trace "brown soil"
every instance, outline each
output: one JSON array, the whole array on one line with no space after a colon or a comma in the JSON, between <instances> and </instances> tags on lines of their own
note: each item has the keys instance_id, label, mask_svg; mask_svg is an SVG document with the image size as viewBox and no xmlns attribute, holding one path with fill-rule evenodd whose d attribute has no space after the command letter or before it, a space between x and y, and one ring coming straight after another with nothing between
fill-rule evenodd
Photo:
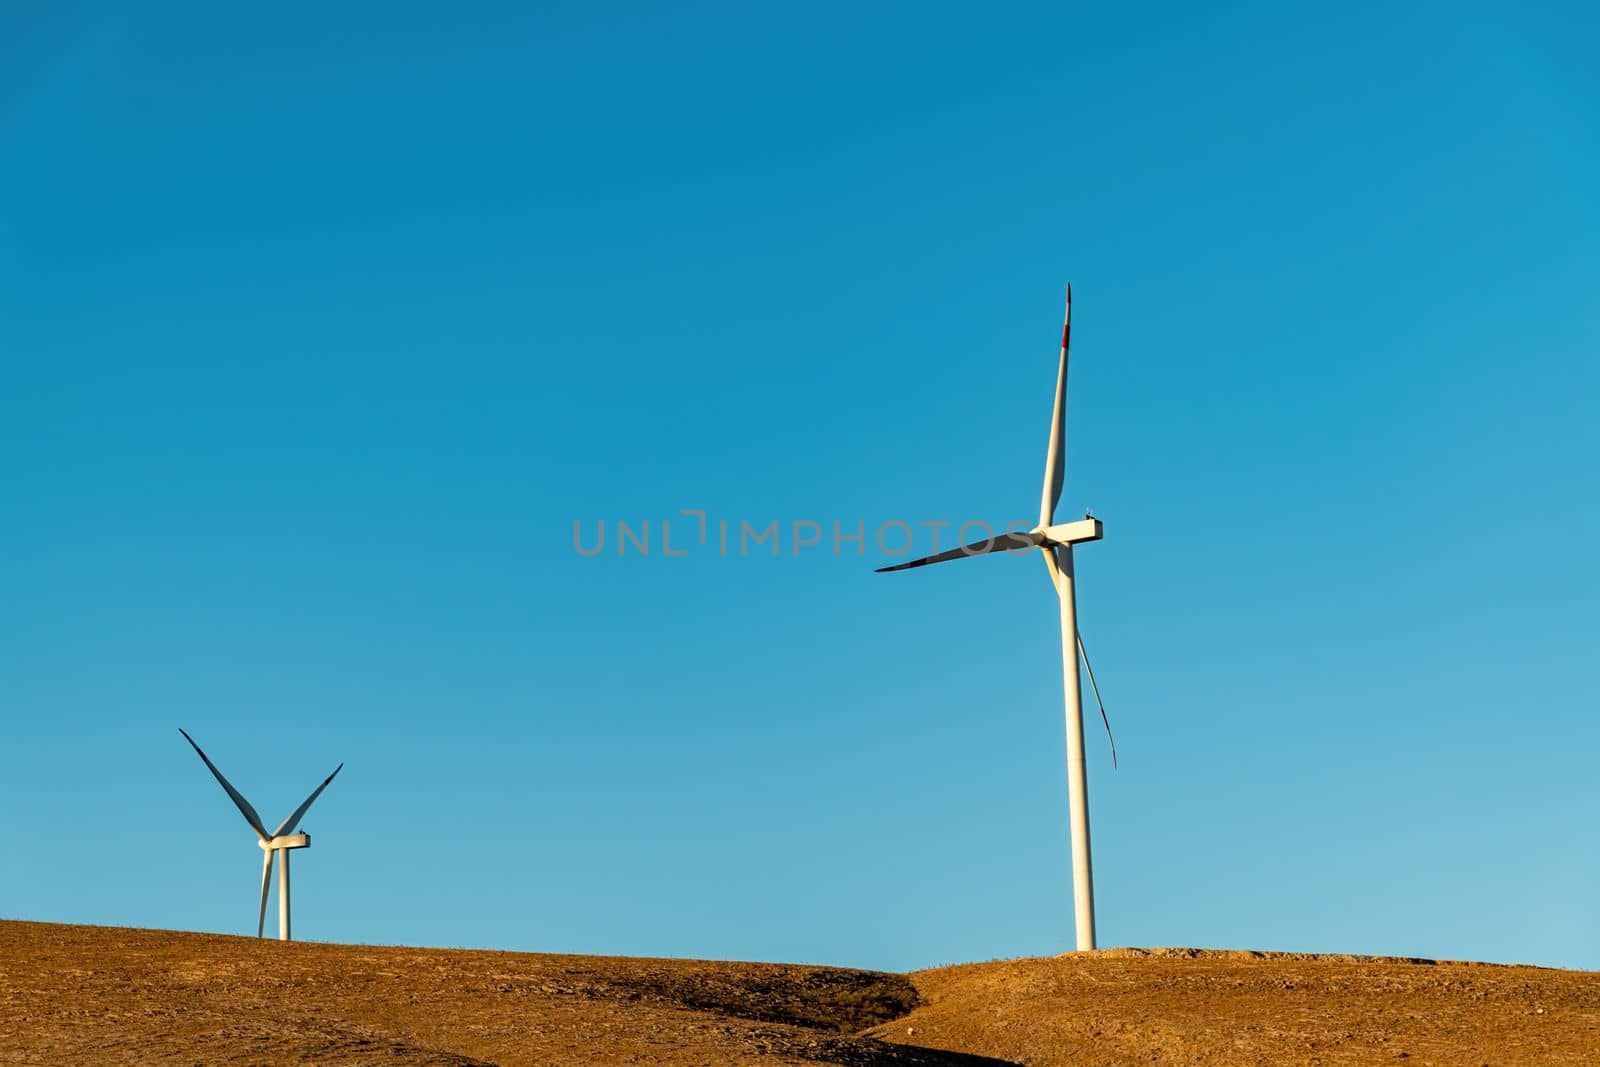
<instances>
[{"instance_id":1,"label":"brown soil","mask_svg":"<svg viewBox=\"0 0 1600 1067\"><path fill-rule=\"evenodd\" d=\"M0 922L0 1064L376 1064L402 1065L661 1064L1029 1065L1155 1063L1492 1064L1600 1063L1600 974L1433 961L1184 950L1125 950L959 966L903 975L811 966L569 956L294 943L161 931Z\"/></svg>"},{"instance_id":2,"label":"brown soil","mask_svg":"<svg viewBox=\"0 0 1600 1067\"><path fill-rule=\"evenodd\" d=\"M938 1048L954 1048L1027 1065L1194 1064L1600 1064L1600 973L1384 957L1179 949L1113 949L1092 953L946 967L913 974L922 1005L906 1017L871 1029L867 1033Z\"/></svg>"}]
</instances>

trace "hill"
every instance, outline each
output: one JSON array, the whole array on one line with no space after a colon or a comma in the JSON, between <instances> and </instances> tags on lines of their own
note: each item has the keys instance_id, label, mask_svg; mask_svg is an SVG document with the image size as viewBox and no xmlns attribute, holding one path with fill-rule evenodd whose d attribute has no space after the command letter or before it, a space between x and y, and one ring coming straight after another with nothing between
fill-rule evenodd
<instances>
[{"instance_id":1,"label":"hill","mask_svg":"<svg viewBox=\"0 0 1600 1067\"><path fill-rule=\"evenodd\" d=\"M1600 1063L1600 974L1521 967L1341 956L1133 949L956 966L902 975L829 967L292 943L164 931L0 921L0 1063L421 1065L646 1064L1040 1065L1150 1063Z\"/></svg>"}]
</instances>

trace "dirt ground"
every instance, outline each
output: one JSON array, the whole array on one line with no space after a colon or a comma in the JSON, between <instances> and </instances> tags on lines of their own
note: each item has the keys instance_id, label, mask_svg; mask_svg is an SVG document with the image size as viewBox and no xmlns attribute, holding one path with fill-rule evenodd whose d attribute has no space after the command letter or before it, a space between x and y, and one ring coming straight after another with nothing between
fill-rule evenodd
<instances>
[{"instance_id":1,"label":"dirt ground","mask_svg":"<svg viewBox=\"0 0 1600 1067\"><path fill-rule=\"evenodd\" d=\"M1111 949L1093 953L946 967L912 974L922 1004L907 1016L867 1031L887 1039L982 1054L1006 1062L1032 1065L1191 1064L1436 1064L1441 1065L1600 1064L1600 974L1518 966L1352 956L1161 949Z\"/></svg>"},{"instance_id":2,"label":"dirt ground","mask_svg":"<svg viewBox=\"0 0 1600 1067\"><path fill-rule=\"evenodd\" d=\"M812 966L570 956L295 943L162 931L0 921L0 1064L316 1064L320 1065L753 1064L938 1065L1192 1063L1241 1064L1600 1064L1600 974L1461 963L1189 950L1123 950L957 966L904 975Z\"/></svg>"}]
</instances>

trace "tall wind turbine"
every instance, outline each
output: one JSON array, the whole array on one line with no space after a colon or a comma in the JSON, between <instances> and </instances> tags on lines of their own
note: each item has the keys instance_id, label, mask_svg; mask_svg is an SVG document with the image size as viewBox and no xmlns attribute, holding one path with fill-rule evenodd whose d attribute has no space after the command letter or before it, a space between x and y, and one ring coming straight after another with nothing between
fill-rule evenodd
<instances>
[{"instance_id":1,"label":"tall wind turbine","mask_svg":"<svg viewBox=\"0 0 1600 1067\"><path fill-rule=\"evenodd\" d=\"M264 852L258 921L258 938L263 936L265 917L275 854L281 853L278 888L279 940L291 940L290 893L290 854L292 850L310 847L310 834L293 832L313 803L343 767L343 762L270 835L266 830L259 815L246 798L235 789L187 732L180 728L180 732L195 750L259 838L258 845Z\"/></svg>"},{"instance_id":2,"label":"tall wind turbine","mask_svg":"<svg viewBox=\"0 0 1600 1067\"><path fill-rule=\"evenodd\" d=\"M1065 399L1070 335L1071 288L1069 284L1038 524L1030 531L1008 533L902 564L878 568L879 572L900 571L971 556L1004 551L1040 550L1060 604L1076 942L1079 951L1096 948L1095 918L1081 692L1077 666L1080 654L1098 703L1100 696L1077 629L1074 578L1073 545L1103 539L1103 524L1086 512L1084 520L1055 525L1053 516L1064 486ZM1099 707L1104 721L1105 713L1103 703Z\"/></svg>"}]
</instances>

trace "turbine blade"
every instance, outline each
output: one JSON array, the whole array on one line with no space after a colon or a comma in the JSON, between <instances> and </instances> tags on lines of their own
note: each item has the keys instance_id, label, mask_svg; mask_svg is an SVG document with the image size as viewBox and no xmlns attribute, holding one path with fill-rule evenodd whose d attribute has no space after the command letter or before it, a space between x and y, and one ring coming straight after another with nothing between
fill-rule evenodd
<instances>
[{"instance_id":1,"label":"turbine blade","mask_svg":"<svg viewBox=\"0 0 1600 1067\"><path fill-rule=\"evenodd\" d=\"M1061 497L1064 484L1064 468L1065 464L1064 439L1065 399L1070 331L1071 287L1067 287L1066 310L1046 463L1039 525L1043 528L1052 524L1054 511Z\"/></svg>"},{"instance_id":2,"label":"turbine blade","mask_svg":"<svg viewBox=\"0 0 1600 1067\"><path fill-rule=\"evenodd\" d=\"M278 836L293 831L312 804L344 766L342 762L305 800L276 830L273 836Z\"/></svg>"},{"instance_id":3,"label":"turbine blade","mask_svg":"<svg viewBox=\"0 0 1600 1067\"><path fill-rule=\"evenodd\" d=\"M270 883L273 870L273 862L276 849L266 849L264 853L260 900L260 908L258 916L258 938L264 937L264 926Z\"/></svg>"},{"instance_id":4,"label":"turbine blade","mask_svg":"<svg viewBox=\"0 0 1600 1067\"><path fill-rule=\"evenodd\" d=\"M1036 547L1044 541L1041 534L1029 531L999 534L987 540L970 544L901 564L877 568L875 573L882 573L906 570L965 557Z\"/></svg>"},{"instance_id":5,"label":"turbine blade","mask_svg":"<svg viewBox=\"0 0 1600 1067\"><path fill-rule=\"evenodd\" d=\"M1114 769L1117 768L1117 755L1114 740L1105 707L1087 657L1080 633L1077 637L1078 650L1083 662L1086 673L1090 681L1092 690L1098 705L1110 746Z\"/></svg>"},{"instance_id":6,"label":"turbine blade","mask_svg":"<svg viewBox=\"0 0 1600 1067\"><path fill-rule=\"evenodd\" d=\"M242 795L227 780L188 733L180 727L180 732L191 745L232 800L250 825L263 840L270 839L257 812Z\"/></svg>"}]
</instances>

